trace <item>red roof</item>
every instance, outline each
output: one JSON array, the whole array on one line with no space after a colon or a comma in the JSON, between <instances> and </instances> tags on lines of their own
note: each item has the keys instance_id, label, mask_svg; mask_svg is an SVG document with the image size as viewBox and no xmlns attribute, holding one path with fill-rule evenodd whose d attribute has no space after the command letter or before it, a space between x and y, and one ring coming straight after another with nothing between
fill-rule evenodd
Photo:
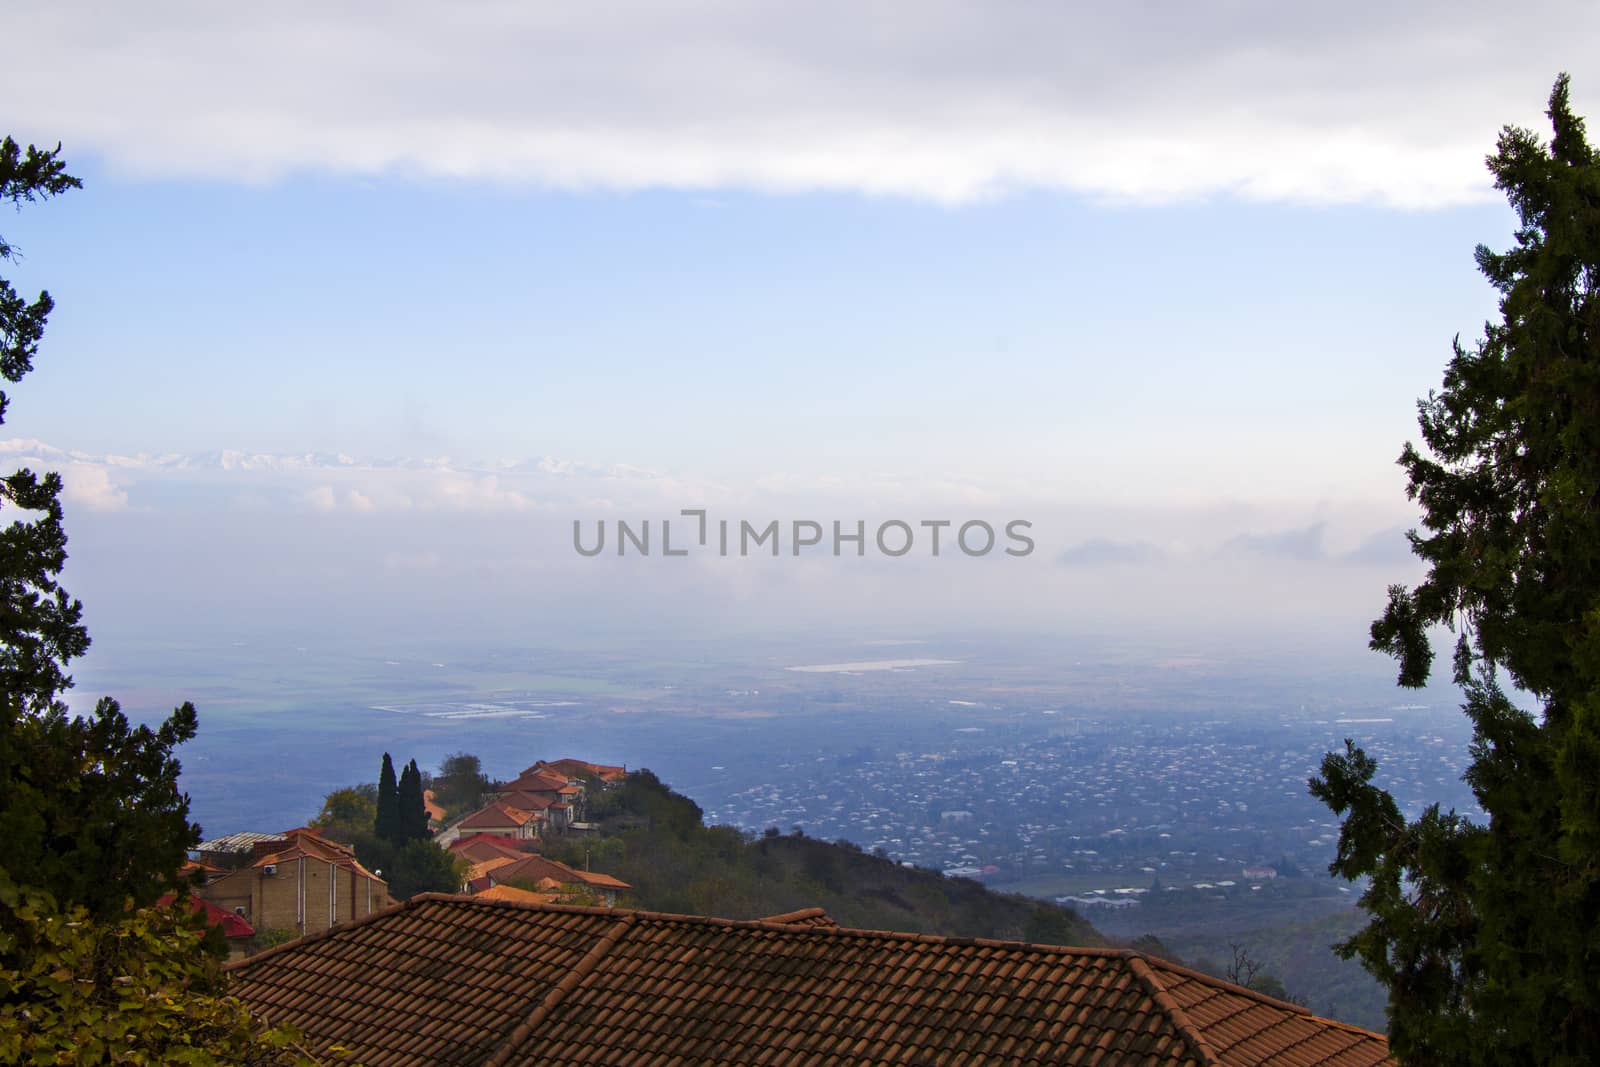
<instances>
[{"instance_id":1,"label":"red roof","mask_svg":"<svg viewBox=\"0 0 1600 1067\"><path fill-rule=\"evenodd\" d=\"M498 802L524 811L539 812L551 807L556 801L553 796L543 793L536 794L519 790L509 790L499 795Z\"/></svg>"},{"instance_id":2,"label":"red roof","mask_svg":"<svg viewBox=\"0 0 1600 1067\"><path fill-rule=\"evenodd\" d=\"M520 880L536 884L540 879L549 878L564 884L580 884L601 890L627 891L632 889L631 885L608 875L577 870L567 865L534 853L512 863L485 872L493 884L504 884Z\"/></svg>"},{"instance_id":3,"label":"red roof","mask_svg":"<svg viewBox=\"0 0 1600 1067\"><path fill-rule=\"evenodd\" d=\"M514 826L519 827L524 825L533 818L533 813L496 801L467 816L457 825L464 829Z\"/></svg>"},{"instance_id":4,"label":"red roof","mask_svg":"<svg viewBox=\"0 0 1600 1067\"><path fill-rule=\"evenodd\" d=\"M588 774L607 782L614 782L620 780L626 776L625 766L605 765L575 759L566 758L549 762L539 761L529 770L544 769L569 777L576 777L582 774Z\"/></svg>"},{"instance_id":5,"label":"red roof","mask_svg":"<svg viewBox=\"0 0 1600 1067\"><path fill-rule=\"evenodd\" d=\"M475 833L459 838L450 844L449 851L476 863L503 856L514 858L520 858L528 854L526 850L518 847L515 839L502 835L486 833Z\"/></svg>"},{"instance_id":6,"label":"red roof","mask_svg":"<svg viewBox=\"0 0 1600 1067\"><path fill-rule=\"evenodd\" d=\"M559 794L572 788L568 779L564 777L531 770L526 771L515 780L507 785L506 792L516 791L534 793L552 793Z\"/></svg>"},{"instance_id":7,"label":"red roof","mask_svg":"<svg viewBox=\"0 0 1600 1067\"><path fill-rule=\"evenodd\" d=\"M187 910L203 913L208 925L220 926L227 939L253 937L256 931L243 917L219 907L198 897L191 896L186 899ZM158 899L157 906L164 907L174 903L175 895L169 892Z\"/></svg>"},{"instance_id":8,"label":"red roof","mask_svg":"<svg viewBox=\"0 0 1600 1067\"><path fill-rule=\"evenodd\" d=\"M358 863L353 848L328 839L310 828L298 828L282 833L280 841L258 843L250 867L260 868L270 865L282 865L303 858L331 864L377 882L388 884Z\"/></svg>"},{"instance_id":9,"label":"red roof","mask_svg":"<svg viewBox=\"0 0 1600 1067\"><path fill-rule=\"evenodd\" d=\"M762 1063L792 1067L828 1064L1138 1064L1147 1067L1373 1067L1390 1061L1383 1035L1314 1016L1304 1008L1132 950L1076 948L760 921L744 921L422 894L397 907L230 965L232 991L261 1014L306 1033L312 1051L338 1043L369 1067L407 1067L449 1063L500 1067L530 1063L630 1064Z\"/></svg>"}]
</instances>

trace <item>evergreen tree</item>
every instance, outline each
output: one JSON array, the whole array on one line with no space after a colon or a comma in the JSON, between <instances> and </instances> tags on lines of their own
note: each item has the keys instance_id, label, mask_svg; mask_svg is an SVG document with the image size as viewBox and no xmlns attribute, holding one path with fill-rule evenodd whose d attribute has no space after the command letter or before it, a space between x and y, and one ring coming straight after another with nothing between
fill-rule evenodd
<instances>
[{"instance_id":1,"label":"evergreen tree","mask_svg":"<svg viewBox=\"0 0 1600 1067\"><path fill-rule=\"evenodd\" d=\"M218 960L205 951L212 938L182 909L149 907L168 888L184 889L177 871L200 836L177 785L179 766L172 749L195 734L196 710L186 703L158 728L132 727L113 699L101 699L88 717L72 716L61 696L73 684L65 665L90 647L79 604L57 582L67 557L59 475L22 469L0 478L0 512L10 520L0 533L0 1063L255 1063L306 1062L291 1050L292 1033L263 1030L240 1003L225 996ZM17 207L82 187L53 150L25 149L8 136L0 141L0 200ZM15 384L31 369L53 302L45 291L30 303L0 278L0 376ZM0 262L13 260L15 249L0 236ZM0 391L0 423L9 401Z\"/></svg>"},{"instance_id":2,"label":"evergreen tree","mask_svg":"<svg viewBox=\"0 0 1600 1067\"><path fill-rule=\"evenodd\" d=\"M1510 251L1477 250L1477 266L1500 293L1500 318L1470 350L1457 342L1442 387L1419 404L1423 451L1408 444L1400 459L1423 520L1409 540L1430 569L1420 586L1390 588L1387 610L1372 626L1372 646L1397 658L1401 685L1423 686L1432 666L1431 626L1455 632L1453 671L1475 733L1466 777L1487 817L1479 823L1433 806L1408 823L1390 794L1373 783L1378 764L1352 743L1325 759L1311 791L1344 818L1333 872L1370 881L1361 900L1371 922L1343 946L1388 987L1391 1046L1404 1062L1429 1064L1600 1063L1600 694L1600 162L1569 102L1568 78L1562 75L1549 98L1553 140L1508 126L1487 164L1521 222ZM1506 694L1506 680L1538 704L1537 715L1520 709Z\"/></svg>"},{"instance_id":3,"label":"evergreen tree","mask_svg":"<svg viewBox=\"0 0 1600 1067\"><path fill-rule=\"evenodd\" d=\"M426 806L424 782L418 765L414 759L406 767L406 773L409 777L409 785L402 783L400 794L401 821L404 840L430 840L429 819Z\"/></svg>"},{"instance_id":4,"label":"evergreen tree","mask_svg":"<svg viewBox=\"0 0 1600 1067\"><path fill-rule=\"evenodd\" d=\"M102 699L88 717L71 716L61 696L73 684L65 665L90 647L79 604L57 582L67 557L59 475L21 469L0 479L0 513L11 520L0 532L0 820L0 869L19 885L46 888L62 906L81 905L99 917L121 913L130 897L135 905L147 905L172 886L189 847L198 842L198 828L188 822L188 801L177 790L178 764L171 750L195 734L194 706L186 703L158 728L132 727L114 700ZM11 137L0 140L0 201L19 207L82 187L53 150L23 149ZM31 370L54 301L46 291L30 302L0 278L0 375L13 384ZM16 250L0 236L0 262L12 260ZM10 399L0 390L0 424Z\"/></svg>"},{"instance_id":5,"label":"evergreen tree","mask_svg":"<svg viewBox=\"0 0 1600 1067\"><path fill-rule=\"evenodd\" d=\"M385 752L383 756L378 788L377 806L373 832L380 839L397 844L400 839L400 814L398 790L394 768L390 754Z\"/></svg>"},{"instance_id":6,"label":"evergreen tree","mask_svg":"<svg viewBox=\"0 0 1600 1067\"><path fill-rule=\"evenodd\" d=\"M426 823L427 818L420 775L414 759L402 769L397 789L398 818L397 835L393 840L396 845L402 845L409 841L427 836Z\"/></svg>"}]
</instances>

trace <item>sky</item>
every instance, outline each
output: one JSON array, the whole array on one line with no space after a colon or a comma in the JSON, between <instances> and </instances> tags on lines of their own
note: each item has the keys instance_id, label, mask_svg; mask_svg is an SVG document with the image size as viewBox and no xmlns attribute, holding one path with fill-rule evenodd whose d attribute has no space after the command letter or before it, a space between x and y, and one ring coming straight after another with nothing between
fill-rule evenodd
<instances>
[{"instance_id":1,"label":"sky","mask_svg":"<svg viewBox=\"0 0 1600 1067\"><path fill-rule=\"evenodd\" d=\"M419 637L443 631L545 641L572 627L899 631L930 627L1164 631L1178 641L1266 632L1359 649L1387 584L1417 577L1401 534L1416 519L1395 460L1458 335L1469 345L1496 308L1471 251L1510 242L1514 221L1482 166L1503 124L1537 128L1555 74L1568 70L1580 114L1600 103L1600 9L1591 4L1133 4L923 3L474 4L272 5L20 3L7 8L4 127L21 140L61 146L83 190L0 217L0 232L24 254L5 276L58 302L35 372L14 389L0 458L64 471L74 556L68 572L97 635L175 641L220 628ZM1029 521L1037 549L1026 558L794 558L585 559L572 550L572 524L673 519L686 507L737 521Z\"/></svg>"}]
</instances>

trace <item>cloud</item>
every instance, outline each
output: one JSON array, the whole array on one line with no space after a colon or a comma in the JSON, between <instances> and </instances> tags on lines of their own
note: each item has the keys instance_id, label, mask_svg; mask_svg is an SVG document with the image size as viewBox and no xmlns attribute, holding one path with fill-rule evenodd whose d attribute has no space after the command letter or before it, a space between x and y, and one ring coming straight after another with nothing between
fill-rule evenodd
<instances>
[{"instance_id":1,"label":"cloud","mask_svg":"<svg viewBox=\"0 0 1600 1067\"><path fill-rule=\"evenodd\" d=\"M577 5L391 3L378 8L313 3L81 5L37 1L7 6L9 53L0 84L19 133L147 174L269 179L289 172L396 173L526 182L565 188L836 190L957 201L1015 188L1042 188L1145 201L1221 193L1256 199L1436 206L1491 198L1481 161L1503 122L1540 125L1541 104L1558 68L1573 71L1578 105L1600 94L1600 6L1576 2L1532 4L1363 2L1315 8L1258 0L1222 5L997 5L949 0L783 4L714 0L684 7L625 0Z\"/></svg>"},{"instance_id":2,"label":"cloud","mask_svg":"<svg viewBox=\"0 0 1600 1067\"><path fill-rule=\"evenodd\" d=\"M126 508L128 500L127 493L113 481L109 471L103 467L82 463L73 463L61 468L63 480L63 499L69 505L78 505L94 511L118 511Z\"/></svg>"},{"instance_id":3,"label":"cloud","mask_svg":"<svg viewBox=\"0 0 1600 1067\"><path fill-rule=\"evenodd\" d=\"M1340 558L1351 563L1380 566L1417 565L1418 559L1412 552L1406 533L1407 527L1395 527L1372 534Z\"/></svg>"},{"instance_id":4,"label":"cloud","mask_svg":"<svg viewBox=\"0 0 1600 1067\"><path fill-rule=\"evenodd\" d=\"M1143 541L1117 541L1106 539L1092 539L1068 548L1057 557L1058 564L1069 567L1095 567L1124 564L1144 564L1158 561L1164 557L1163 551L1153 544Z\"/></svg>"},{"instance_id":5,"label":"cloud","mask_svg":"<svg viewBox=\"0 0 1600 1067\"><path fill-rule=\"evenodd\" d=\"M1264 534L1239 534L1221 545L1220 555L1280 559L1304 562L1318 561L1327 557L1323 544L1326 523L1317 522L1305 527Z\"/></svg>"},{"instance_id":6,"label":"cloud","mask_svg":"<svg viewBox=\"0 0 1600 1067\"><path fill-rule=\"evenodd\" d=\"M331 512L337 508L337 495L331 486L323 485L308 491L305 495L304 500L313 510L321 512Z\"/></svg>"}]
</instances>

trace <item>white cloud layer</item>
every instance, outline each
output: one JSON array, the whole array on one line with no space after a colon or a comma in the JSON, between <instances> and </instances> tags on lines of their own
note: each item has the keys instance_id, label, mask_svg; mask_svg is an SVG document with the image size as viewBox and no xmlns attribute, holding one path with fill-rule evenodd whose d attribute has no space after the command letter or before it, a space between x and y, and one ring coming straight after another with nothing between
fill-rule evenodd
<instances>
[{"instance_id":1,"label":"white cloud layer","mask_svg":"<svg viewBox=\"0 0 1600 1067\"><path fill-rule=\"evenodd\" d=\"M1223 193L1255 199L1437 206L1489 198L1482 161L1502 123L1541 124L1540 107L1558 69L1573 73L1577 104L1600 100L1600 4L1356 3L1311 6L1270 2L1099 5L958 3L945 0L784 4L723 0L671 5L620 0L583 4L81 4L32 1L8 6L0 90L17 133L103 153L115 165L141 173L268 179L290 172L423 173L577 188L744 188L781 191L840 190L956 201L1015 188L1059 189L1120 199L1158 200Z\"/></svg>"}]
</instances>

